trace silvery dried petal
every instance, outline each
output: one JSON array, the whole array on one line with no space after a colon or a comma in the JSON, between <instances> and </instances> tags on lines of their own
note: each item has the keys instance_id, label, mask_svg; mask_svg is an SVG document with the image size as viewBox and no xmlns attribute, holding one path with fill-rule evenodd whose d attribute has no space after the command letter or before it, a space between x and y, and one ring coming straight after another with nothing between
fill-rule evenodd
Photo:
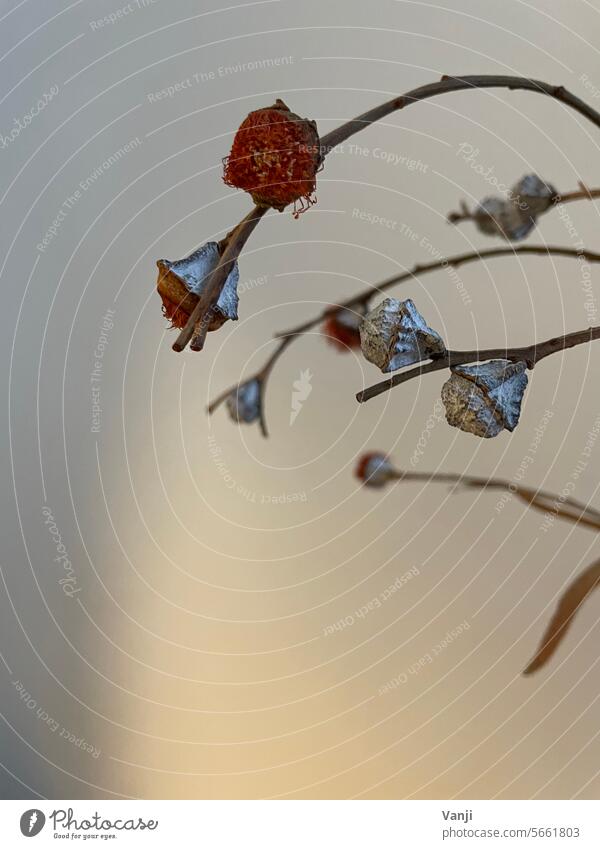
<instances>
[{"instance_id":1,"label":"silvery dried petal","mask_svg":"<svg viewBox=\"0 0 600 849\"><path fill-rule=\"evenodd\" d=\"M513 187L512 192L513 201L520 208L521 212L534 218L543 213L552 205L554 199L557 195L557 191L552 185L548 184L535 174L530 174L522 177L520 181Z\"/></svg>"},{"instance_id":2,"label":"silvery dried petal","mask_svg":"<svg viewBox=\"0 0 600 849\"><path fill-rule=\"evenodd\" d=\"M226 401L228 412L232 420L239 423L252 423L260 418L261 385L258 379L253 379L239 385L236 389L231 392Z\"/></svg>"},{"instance_id":3,"label":"silvery dried petal","mask_svg":"<svg viewBox=\"0 0 600 849\"><path fill-rule=\"evenodd\" d=\"M359 465L359 476L366 486L380 488L386 485L394 476L395 471L393 466L386 455L374 453L369 455L365 455Z\"/></svg>"},{"instance_id":4,"label":"silvery dried petal","mask_svg":"<svg viewBox=\"0 0 600 849\"><path fill-rule=\"evenodd\" d=\"M489 235L500 235L505 238L514 241L518 241L526 237L535 225L535 219L529 214L522 212L512 200L504 200L494 197L490 197L483 200L478 206L473 214L473 218L479 231Z\"/></svg>"},{"instance_id":5,"label":"silvery dried petal","mask_svg":"<svg viewBox=\"0 0 600 849\"><path fill-rule=\"evenodd\" d=\"M186 289L194 295L199 296L209 275L220 262L220 254L217 242L208 242L187 257L176 261L158 260L159 267L173 274L182 281ZM220 315L219 327L226 319L237 320L238 295L237 288L239 277L239 269L236 261L225 282L216 305L215 309Z\"/></svg>"},{"instance_id":6,"label":"silvery dried petal","mask_svg":"<svg viewBox=\"0 0 600 849\"><path fill-rule=\"evenodd\" d=\"M436 355L445 353L445 345L438 333L430 328L417 310L412 300L400 301L393 298L386 298L362 320L360 327L361 345L365 358L376 365L384 372L389 372L430 358Z\"/></svg>"},{"instance_id":7,"label":"silvery dried petal","mask_svg":"<svg viewBox=\"0 0 600 849\"><path fill-rule=\"evenodd\" d=\"M495 360L472 366L458 366L451 368L452 375L442 388L442 400L446 409L446 419L450 425L478 436L487 438L497 436L504 428L512 432L518 424L522 400L528 381L525 362L514 363L506 360Z\"/></svg>"}]
</instances>

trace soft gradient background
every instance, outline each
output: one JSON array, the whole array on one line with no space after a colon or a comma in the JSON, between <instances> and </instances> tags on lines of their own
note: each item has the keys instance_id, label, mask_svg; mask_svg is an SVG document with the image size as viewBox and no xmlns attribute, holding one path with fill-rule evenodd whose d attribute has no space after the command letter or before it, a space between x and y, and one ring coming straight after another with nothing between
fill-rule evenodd
<instances>
[{"instance_id":1,"label":"soft gradient background","mask_svg":"<svg viewBox=\"0 0 600 849\"><path fill-rule=\"evenodd\" d=\"M112 24L95 23L127 5L116 0L1 2L1 136L55 85L57 93L16 139L0 149L3 403L0 620L1 784L3 797L462 798L598 797L599 599L590 600L551 665L532 679L520 677L565 584L594 557L594 534L559 522L543 534L541 517L512 500L500 511L496 494L450 494L446 487L407 485L378 492L361 490L352 473L357 454L380 447L406 467L424 430L428 438L416 468L515 477L547 409L552 414L523 482L558 492L570 481L600 410L597 348L588 345L542 362L531 377L519 429L482 441L439 422L427 429L444 377L432 374L359 407L353 394L381 376L359 356L336 354L315 331L289 348L272 375L267 401L272 438L232 424L222 409L207 421L206 401L265 361L273 333L315 315L323 306L422 261L499 244L468 224L451 228L445 217L464 197L471 204L494 190L458 153L463 142L479 150L475 161L509 185L533 170L564 191L600 183L599 130L566 107L536 94L495 90L448 95L412 107L364 131L327 160L318 182L318 205L295 222L290 212L268 214L242 255L240 321L210 335L204 354L174 354L155 290L157 257L181 258L207 239L220 238L249 210L249 198L223 185L221 161L243 116L280 96L298 113L316 120L322 133L383 100L445 74L510 73L563 84L589 102L600 103L599 7L585 0L394 2L264 0L227 6L191 0L137 0ZM523 344L586 326L598 317L583 288L585 270L576 260L507 257L460 268L467 303L446 271L424 276L393 292L411 298L452 347ZM554 212L545 216L527 243L599 246L598 208L586 202L570 205L570 227ZM51 510L79 591L68 598L43 510ZM598 504L598 445L575 485L574 497ZM313 389L292 427L289 422L293 384L308 368ZM92 374L104 325L102 347L99 432L92 432ZM412 568L415 577L362 619L356 613ZM36 248L63 208L63 220L44 252ZM466 621L461 634L428 663L435 646ZM389 228L360 220L354 209L395 221ZM158 100L155 92L191 78L194 83ZM106 169L102 163L134 139L140 142ZM394 166L381 152L408 159ZM340 619L354 622L326 634ZM78 186L100 168L85 191Z\"/></svg>"}]
</instances>

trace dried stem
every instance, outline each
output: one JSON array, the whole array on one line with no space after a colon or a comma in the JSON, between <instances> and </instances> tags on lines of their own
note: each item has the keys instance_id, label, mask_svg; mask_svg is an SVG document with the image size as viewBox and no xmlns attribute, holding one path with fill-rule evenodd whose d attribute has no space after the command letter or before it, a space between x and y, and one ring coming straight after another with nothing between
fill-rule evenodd
<instances>
[{"instance_id":1,"label":"dried stem","mask_svg":"<svg viewBox=\"0 0 600 849\"><path fill-rule=\"evenodd\" d=\"M500 348L465 351L449 351L425 364L403 372L398 372L388 379L359 392L356 397L360 404L365 402L403 383L426 374L453 366L479 362L495 359L504 359L512 361L524 361L529 369L533 369L537 362L550 355L600 338L600 325L553 338L544 342L536 343L526 347Z\"/></svg>"},{"instance_id":2,"label":"dried stem","mask_svg":"<svg viewBox=\"0 0 600 849\"><path fill-rule=\"evenodd\" d=\"M247 240L262 217L267 211L268 207L256 205L226 237L226 246L220 262L210 275L196 305L185 326L181 331L172 349L180 353L192 339L191 350L202 350L212 315L212 311L219 298L221 291L233 265L239 256Z\"/></svg>"},{"instance_id":3,"label":"dried stem","mask_svg":"<svg viewBox=\"0 0 600 849\"><path fill-rule=\"evenodd\" d=\"M367 126L402 108L438 95L464 90L470 90L486 88L507 88L511 90L522 89L549 96L565 104L581 114L600 128L600 113L561 86L554 86L544 82L522 77L499 75L469 75L462 77L452 77L444 75L439 81L416 88L362 114L325 135L321 141L324 154Z\"/></svg>"},{"instance_id":4,"label":"dried stem","mask_svg":"<svg viewBox=\"0 0 600 849\"><path fill-rule=\"evenodd\" d=\"M555 516L600 532L600 511L590 507L572 498L563 498L555 494L518 485L510 481L498 478L488 478L450 473L441 473L413 472L397 470L390 474L396 480L404 482L419 481L430 483L452 483L462 486L481 489L499 489L511 492L526 504L541 512L546 513L550 512Z\"/></svg>"},{"instance_id":5,"label":"dried stem","mask_svg":"<svg viewBox=\"0 0 600 849\"><path fill-rule=\"evenodd\" d=\"M278 333L276 337L283 337L290 334L299 335L317 325L342 308L350 308L366 304L374 296L398 284L417 278L419 275L449 267L455 267L477 261L508 255L539 255L544 256L553 255L586 260L590 262L600 262L600 254L591 251L574 249L557 246L523 246L516 248L511 247L493 248L481 251L465 253L424 264L417 264L410 270L391 277L335 305L329 307L317 316L289 330Z\"/></svg>"},{"instance_id":6,"label":"dried stem","mask_svg":"<svg viewBox=\"0 0 600 849\"><path fill-rule=\"evenodd\" d=\"M571 582L561 596L554 613L534 656L524 671L523 675L531 675L547 663L563 640L577 613L592 591L600 586L600 561L597 560Z\"/></svg>"},{"instance_id":7,"label":"dried stem","mask_svg":"<svg viewBox=\"0 0 600 849\"><path fill-rule=\"evenodd\" d=\"M401 470L392 470L389 477L398 481L422 481L428 483L448 483L485 490L490 489L499 489L511 492L531 508L600 533L600 511L573 499L519 485L507 480L496 478L487 478L449 473L406 472ZM531 675L545 665L555 653L566 635L576 615L592 592L600 586L600 560L597 560L571 581L561 596L534 656L524 671L523 675Z\"/></svg>"}]
</instances>

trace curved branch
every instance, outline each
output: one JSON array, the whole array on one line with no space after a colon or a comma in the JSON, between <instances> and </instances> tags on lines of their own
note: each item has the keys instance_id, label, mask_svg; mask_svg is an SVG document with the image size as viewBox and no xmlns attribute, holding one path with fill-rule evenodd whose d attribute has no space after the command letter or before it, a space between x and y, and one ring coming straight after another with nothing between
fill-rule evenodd
<instances>
[{"instance_id":1,"label":"curved branch","mask_svg":"<svg viewBox=\"0 0 600 849\"><path fill-rule=\"evenodd\" d=\"M527 78L503 75L467 75L463 77L453 77L445 75L439 81L416 88L360 115L327 134L321 141L322 149L324 154L367 126L402 108L438 95L464 90L470 90L488 88L502 88L528 90L551 97L565 104L585 117L600 128L600 113L561 86L554 86L544 82Z\"/></svg>"},{"instance_id":2,"label":"curved branch","mask_svg":"<svg viewBox=\"0 0 600 849\"><path fill-rule=\"evenodd\" d=\"M449 351L429 362L403 372L398 372L388 379L361 391L356 396L359 403L363 403L403 383L426 374L458 365L462 365L496 359L503 359L511 361L524 361L529 369L533 368L538 361L550 355L600 338L600 325L554 338L524 347L500 348L466 351Z\"/></svg>"},{"instance_id":3,"label":"curved branch","mask_svg":"<svg viewBox=\"0 0 600 849\"><path fill-rule=\"evenodd\" d=\"M511 492L527 505L545 514L551 510L556 517L587 527L600 533L600 511L571 498L561 499L558 495L545 491L519 485L507 480L498 478L488 478L450 473L409 472L400 470L395 470L389 474L391 479L404 482L419 481L430 483L454 483L461 486L483 489L499 489Z\"/></svg>"},{"instance_id":4,"label":"curved branch","mask_svg":"<svg viewBox=\"0 0 600 849\"><path fill-rule=\"evenodd\" d=\"M557 246L529 246L525 245L517 248L509 247L490 248L482 251L468 252L429 263L414 265L412 269L393 276L325 310L314 318L283 332L276 334L277 338L283 337L291 334L299 335L325 320L339 309L355 307L366 303L374 296L396 285L416 278L418 275L450 267L456 267L476 261L508 255L540 255L544 256L553 255L586 260L590 262L600 262L600 253Z\"/></svg>"}]
</instances>

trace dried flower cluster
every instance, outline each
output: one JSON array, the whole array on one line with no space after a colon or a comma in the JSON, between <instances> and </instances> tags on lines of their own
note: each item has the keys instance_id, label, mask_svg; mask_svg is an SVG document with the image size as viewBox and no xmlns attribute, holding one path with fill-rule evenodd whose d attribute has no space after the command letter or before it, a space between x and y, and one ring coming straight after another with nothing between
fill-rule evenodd
<instances>
[{"instance_id":1,"label":"dried flower cluster","mask_svg":"<svg viewBox=\"0 0 600 849\"><path fill-rule=\"evenodd\" d=\"M224 182L249 193L257 206L219 243L210 241L186 258L176 261L159 260L158 288L166 317L181 330L173 350L202 350L207 330L216 330L229 319L237 320L239 274L237 260L246 242L268 209L280 210L293 203L295 217L315 202L316 176L327 153L358 131L400 109L441 94L492 87L526 90L556 99L600 127L600 113L563 88L536 80L502 75L451 77L414 89L353 119L320 139L314 122L298 117L279 99L273 106L252 111L237 130L229 156L224 161ZM441 391L448 424L480 437L491 438L518 425L529 370L544 357L600 338L600 327L591 327L522 348L457 351L448 350L440 334L429 326L412 301L387 298L368 312L373 289L325 311L322 315L279 337L279 345L259 372L221 395L208 407L210 412L223 402L233 422L258 423L266 436L264 409L265 386L274 364L294 338L322 321L324 335L339 352L360 348L365 358L391 377L357 394L361 402L421 375L447 368L450 374ZM533 230L539 217L557 203L599 197L600 190L584 187L563 196L534 173L522 177L505 198L487 197L471 213L465 205L448 217L452 221L473 220L480 232L512 241L522 240ZM447 474L399 473L384 453L372 452L361 457L355 473L366 487L380 488L394 480L435 480L476 487L511 487L510 491L536 509L546 509L552 496L502 482ZM600 562L577 579L562 600L528 673L539 667L553 653L578 605L600 582ZM600 254L560 247L541 246L476 252L423 265L384 282L378 288L382 290L427 271L510 252L568 256L600 262ZM569 499L560 502L559 516L600 532L600 513Z\"/></svg>"}]
</instances>

